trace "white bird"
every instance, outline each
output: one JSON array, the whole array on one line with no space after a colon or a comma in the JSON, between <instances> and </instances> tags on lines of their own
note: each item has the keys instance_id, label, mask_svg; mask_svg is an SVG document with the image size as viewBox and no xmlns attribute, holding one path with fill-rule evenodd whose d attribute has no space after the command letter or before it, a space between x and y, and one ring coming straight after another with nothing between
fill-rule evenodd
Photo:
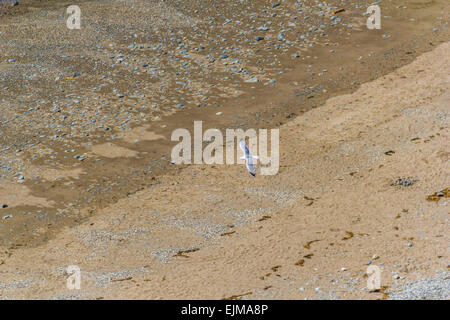
<instances>
[{"instance_id":1,"label":"white bird","mask_svg":"<svg viewBox=\"0 0 450 320\"><path fill-rule=\"evenodd\" d=\"M247 169L252 176L255 176L256 174L253 162L253 159L258 159L258 156L252 156L248 147L243 139L240 139L239 146L240 144L240 147L244 153L244 157L243 155L240 159L245 160Z\"/></svg>"}]
</instances>

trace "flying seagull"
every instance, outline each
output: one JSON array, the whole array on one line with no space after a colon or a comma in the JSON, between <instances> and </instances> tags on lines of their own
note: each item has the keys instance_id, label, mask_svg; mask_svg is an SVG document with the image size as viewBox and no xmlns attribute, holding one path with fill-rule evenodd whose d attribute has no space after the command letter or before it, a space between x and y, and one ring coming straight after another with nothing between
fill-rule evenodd
<instances>
[{"instance_id":1,"label":"flying seagull","mask_svg":"<svg viewBox=\"0 0 450 320\"><path fill-rule=\"evenodd\" d=\"M244 153L244 157L243 155L240 159L245 160L247 169L252 176L255 176L256 174L253 162L253 159L258 159L258 156L252 156L248 147L243 139L240 139L239 146L240 144L240 147Z\"/></svg>"}]
</instances>

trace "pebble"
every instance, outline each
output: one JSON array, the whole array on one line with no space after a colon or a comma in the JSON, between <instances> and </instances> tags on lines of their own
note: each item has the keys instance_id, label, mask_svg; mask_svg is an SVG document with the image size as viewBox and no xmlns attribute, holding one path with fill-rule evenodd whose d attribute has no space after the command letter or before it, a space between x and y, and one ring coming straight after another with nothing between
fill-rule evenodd
<instances>
[{"instance_id":1,"label":"pebble","mask_svg":"<svg viewBox=\"0 0 450 320\"><path fill-rule=\"evenodd\" d=\"M410 186L414 184L414 180L411 178L399 178L389 184L390 186L394 186L396 185L406 187Z\"/></svg>"}]
</instances>

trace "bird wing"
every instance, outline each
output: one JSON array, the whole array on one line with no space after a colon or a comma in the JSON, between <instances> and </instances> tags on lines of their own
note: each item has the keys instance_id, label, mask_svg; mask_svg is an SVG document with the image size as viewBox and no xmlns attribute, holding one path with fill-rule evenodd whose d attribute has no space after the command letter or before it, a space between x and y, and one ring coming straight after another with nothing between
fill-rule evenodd
<instances>
[{"instance_id":1,"label":"bird wing","mask_svg":"<svg viewBox=\"0 0 450 320\"><path fill-rule=\"evenodd\" d=\"M242 138L239 143L241 149L244 153L245 155L248 151L248 147L246 145L244 140Z\"/></svg>"},{"instance_id":2,"label":"bird wing","mask_svg":"<svg viewBox=\"0 0 450 320\"><path fill-rule=\"evenodd\" d=\"M250 174L252 174L254 177L256 174L253 162L253 157L251 154L249 149L245 143L245 141L244 140L240 140L240 146L244 153L244 157L246 162L246 166Z\"/></svg>"},{"instance_id":3,"label":"bird wing","mask_svg":"<svg viewBox=\"0 0 450 320\"><path fill-rule=\"evenodd\" d=\"M247 158L246 162L246 166L250 174L252 174L254 177L256 174L254 166L252 157L250 156L251 157Z\"/></svg>"}]
</instances>

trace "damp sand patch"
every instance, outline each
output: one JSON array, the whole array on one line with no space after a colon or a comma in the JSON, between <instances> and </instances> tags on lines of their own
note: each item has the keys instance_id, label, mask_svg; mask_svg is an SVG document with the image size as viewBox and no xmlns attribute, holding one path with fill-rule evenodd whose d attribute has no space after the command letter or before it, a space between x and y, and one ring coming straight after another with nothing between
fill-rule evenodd
<instances>
[{"instance_id":1,"label":"damp sand patch","mask_svg":"<svg viewBox=\"0 0 450 320\"><path fill-rule=\"evenodd\" d=\"M12 183L8 183L0 185L0 202L8 205L9 208L13 207L22 206L30 206L45 207L49 208L53 206L55 202L50 201L45 198L36 197L30 194L31 193L30 189L25 186Z\"/></svg>"},{"instance_id":2,"label":"damp sand patch","mask_svg":"<svg viewBox=\"0 0 450 320\"><path fill-rule=\"evenodd\" d=\"M146 126L142 127L138 127L134 128L133 129L119 135L119 138L129 143L135 143L141 141L152 141L162 139L167 139L162 135L160 135L148 130L150 126Z\"/></svg>"},{"instance_id":3,"label":"damp sand patch","mask_svg":"<svg viewBox=\"0 0 450 320\"><path fill-rule=\"evenodd\" d=\"M90 151L96 155L101 156L108 158L123 158L136 157L138 154L138 152L133 150L116 145L112 143L106 143L98 145L97 145L90 147Z\"/></svg>"}]
</instances>

